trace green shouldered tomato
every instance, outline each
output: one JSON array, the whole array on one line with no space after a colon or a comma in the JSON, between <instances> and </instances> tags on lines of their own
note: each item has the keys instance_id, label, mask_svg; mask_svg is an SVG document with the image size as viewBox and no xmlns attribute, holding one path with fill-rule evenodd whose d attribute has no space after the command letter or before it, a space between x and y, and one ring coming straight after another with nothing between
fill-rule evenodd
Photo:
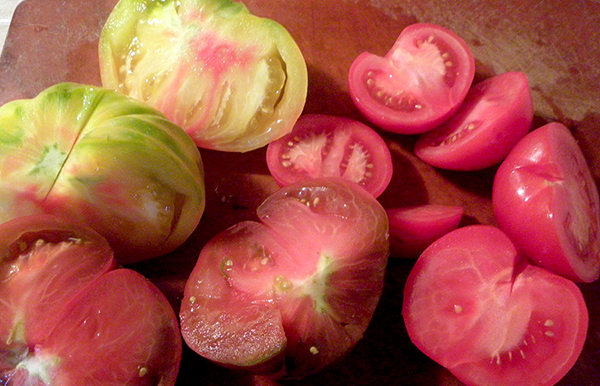
<instances>
[{"instance_id":1,"label":"green shouldered tomato","mask_svg":"<svg viewBox=\"0 0 600 386\"><path fill-rule=\"evenodd\" d=\"M166 253L176 248L190 235L199 223L205 204L205 192L202 163L198 149L186 133L154 108L117 92L98 87L68 83L63 83L47 88L35 98L11 101L0 108L0 223L29 214L49 213L75 218L88 224L107 239L121 262L139 261Z\"/></svg>"},{"instance_id":2,"label":"green shouldered tomato","mask_svg":"<svg viewBox=\"0 0 600 386\"><path fill-rule=\"evenodd\" d=\"M252 15L243 3L228 0L120 0L111 13L101 32L99 50L102 85L143 101L158 109L188 133L199 147L224 151L241 152L259 148L289 132L304 108L307 90L307 69L302 53L293 38L283 26L273 20Z\"/></svg>"}]
</instances>

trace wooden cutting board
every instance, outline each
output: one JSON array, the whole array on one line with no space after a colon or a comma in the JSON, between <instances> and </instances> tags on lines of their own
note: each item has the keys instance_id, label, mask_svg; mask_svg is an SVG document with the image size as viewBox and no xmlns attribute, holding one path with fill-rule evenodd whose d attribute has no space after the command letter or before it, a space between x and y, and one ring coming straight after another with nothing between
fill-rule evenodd
<instances>
[{"instance_id":1,"label":"wooden cutting board","mask_svg":"<svg viewBox=\"0 0 600 386\"><path fill-rule=\"evenodd\" d=\"M589 0L459 0L452 2L429 0L244 0L254 14L275 19L289 30L304 53L309 72L309 92L305 112L339 115L365 121L351 103L347 86L347 72L353 59L364 50L384 56L404 27L415 22L429 22L449 27L466 40L476 57L477 68L476 81L505 71L522 71L528 75L534 98L536 127L555 119L569 126L583 148L597 181L600 175L600 3ZM53 84L66 81L100 85L97 50L98 33L117 0L26 0L17 7L0 60L0 105L14 99L32 97ZM414 260L391 259L383 298L365 337L345 360L329 370L300 381L288 381L285 385L462 385L454 377L424 356L410 343L401 318L402 287ZM277 187L270 177L264 159L264 148L243 155L201 150L206 172L207 209L198 229L182 247L169 255L133 266L154 281L167 295L177 310L183 286L204 243L216 233L241 220L254 218L254 208ZM380 199L386 207L427 203L464 205L466 215L463 224L476 223L494 224L490 201L494 168L475 173L441 171L425 165L412 154L414 138L382 133L392 150L394 161L394 181ZM600 283L581 285L590 311L590 328L583 354L573 369L558 385L597 386L600 373ZM178 385L245 385L253 381L243 374L233 373L207 362L186 349Z\"/></svg>"}]
</instances>

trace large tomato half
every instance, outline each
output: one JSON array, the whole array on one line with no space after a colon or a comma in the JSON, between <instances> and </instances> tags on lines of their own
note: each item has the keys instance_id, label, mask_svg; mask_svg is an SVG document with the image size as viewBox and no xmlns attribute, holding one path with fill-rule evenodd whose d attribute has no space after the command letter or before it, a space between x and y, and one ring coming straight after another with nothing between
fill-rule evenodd
<instances>
[{"instance_id":1,"label":"large tomato half","mask_svg":"<svg viewBox=\"0 0 600 386\"><path fill-rule=\"evenodd\" d=\"M387 218L384 210L370 194L354 183L338 178L322 178L308 180L284 187L265 200L257 210L261 222L247 221L238 224L216 236L203 248L196 265L186 285L180 313L182 334L188 345L201 355L222 365L258 371L280 372L290 377L300 377L317 371L343 357L360 340L370 321L382 291L389 246Z\"/></svg>"},{"instance_id":2,"label":"large tomato half","mask_svg":"<svg viewBox=\"0 0 600 386\"><path fill-rule=\"evenodd\" d=\"M106 240L88 226L47 215L40 215L20 218L0 225L0 384L18 386L36 385L51 386L74 386L87 385L110 386L121 385L140 386L159 385L174 386L180 365L182 345L176 315L164 295L150 282L137 272L127 269L117 269L112 252Z\"/></svg>"},{"instance_id":3,"label":"large tomato half","mask_svg":"<svg viewBox=\"0 0 600 386\"><path fill-rule=\"evenodd\" d=\"M587 282L595 281L600 276L600 206L598 190L580 147L566 126L556 123L550 123L531 132L515 146L500 166L494 179L492 199L493 209L499 225L523 250L532 262L573 280Z\"/></svg>"},{"instance_id":4,"label":"large tomato half","mask_svg":"<svg viewBox=\"0 0 600 386\"><path fill-rule=\"evenodd\" d=\"M176 248L191 234L198 224L204 210L205 198L202 163L198 149L186 133L156 110L138 101L111 90L90 86L68 83L51 86L33 99L12 101L0 107L0 174L0 223L27 214L52 213L77 219L88 224L107 239L121 262L138 261L166 253Z\"/></svg>"},{"instance_id":5,"label":"large tomato half","mask_svg":"<svg viewBox=\"0 0 600 386\"><path fill-rule=\"evenodd\" d=\"M408 277L404 292L403 315L408 333L414 344L432 359L448 369L465 384L471 386L504 386L509 385L534 386L551 386L560 380L572 367L582 351L588 328L588 312L582 293L574 283L545 269L529 264L505 233L498 228L486 225L473 225L457 229L443 236L428 247L418 259Z\"/></svg>"},{"instance_id":6,"label":"large tomato half","mask_svg":"<svg viewBox=\"0 0 600 386\"><path fill-rule=\"evenodd\" d=\"M421 133L434 128L454 114L464 99L474 78L475 66L474 58L467 44L455 33L443 27L431 24L417 23L407 27L401 32L391 50L383 57L365 51L355 59L349 71L349 89L355 105L369 120L383 128L397 133L410 134Z\"/></svg>"},{"instance_id":7,"label":"large tomato half","mask_svg":"<svg viewBox=\"0 0 600 386\"><path fill-rule=\"evenodd\" d=\"M101 75L103 85L146 102L157 108L178 125L184 128L200 147L226 151L246 151L258 148L289 132L304 107L307 90L307 68L299 48L289 33L275 21L252 15L241 2L226 0L121 0L112 11L100 35L100 53Z\"/></svg>"}]
</instances>

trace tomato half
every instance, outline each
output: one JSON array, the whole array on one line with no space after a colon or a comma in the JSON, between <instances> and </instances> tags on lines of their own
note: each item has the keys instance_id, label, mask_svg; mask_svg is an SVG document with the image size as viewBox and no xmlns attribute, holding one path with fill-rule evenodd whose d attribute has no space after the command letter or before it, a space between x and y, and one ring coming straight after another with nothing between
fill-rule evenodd
<instances>
[{"instance_id":1,"label":"tomato half","mask_svg":"<svg viewBox=\"0 0 600 386\"><path fill-rule=\"evenodd\" d=\"M287 377L300 377L316 372L337 361L349 352L362 337L372 317L382 292L389 248L387 215L374 197L354 183L339 178L329 177L309 180L286 186L267 198L256 211L261 222L244 221L220 233L206 244L186 285L180 313L182 335L187 344L200 355L223 365L253 371L272 371Z\"/></svg>"},{"instance_id":2,"label":"tomato half","mask_svg":"<svg viewBox=\"0 0 600 386\"><path fill-rule=\"evenodd\" d=\"M564 125L554 122L530 132L516 145L500 166L494 179L492 199L494 213L499 225L512 238L534 263L576 281L590 282L596 280L600 274L600 207L598 191L593 177L577 141Z\"/></svg>"},{"instance_id":3,"label":"tomato half","mask_svg":"<svg viewBox=\"0 0 600 386\"><path fill-rule=\"evenodd\" d=\"M0 225L0 384L17 385L69 386L90 385L174 385L180 365L182 345L177 318L167 299L151 282L135 271L117 268L112 251L105 239L86 225L49 215L40 215L20 218Z\"/></svg>"},{"instance_id":4,"label":"tomato half","mask_svg":"<svg viewBox=\"0 0 600 386\"><path fill-rule=\"evenodd\" d=\"M529 264L505 233L498 228L487 225L473 225L457 229L440 238L424 251L409 274L404 291L403 315L407 330L413 343L429 357L448 369L466 385L479 386L531 385L542 386L554 385L569 371L579 357L585 341L588 327L588 311L581 292L573 282L542 268Z\"/></svg>"},{"instance_id":5,"label":"tomato half","mask_svg":"<svg viewBox=\"0 0 600 386\"><path fill-rule=\"evenodd\" d=\"M351 119L341 117L315 114L308 114L300 117L291 133L268 145L266 156L268 168L279 185L283 186L307 179L321 177L340 177L358 184L377 197L386 189L392 177L393 169L390 151L382 137L367 125Z\"/></svg>"},{"instance_id":6,"label":"tomato half","mask_svg":"<svg viewBox=\"0 0 600 386\"><path fill-rule=\"evenodd\" d=\"M419 205L421 206L392 208L385 209L388 216L390 231L390 250L391 256L407 258L417 258L429 245L440 237L458 227L464 214L464 208L460 206L455 206L431 204Z\"/></svg>"},{"instance_id":7,"label":"tomato half","mask_svg":"<svg viewBox=\"0 0 600 386\"><path fill-rule=\"evenodd\" d=\"M283 26L272 20L252 15L242 2L226 0L120 0L109 16L100 36L100 71L103 85L143 101L163 112L168 118L186 130L198 146L223 151L247 151L261 147L289 132L304 107L307 91L307 67L301 52L295 41Z\"/></svg>"},{"instance_id":8,"label":"tomato half","mask_svg":"<svg viewBox=\"0 0 600 386\"><path fill-rule=\"evenodd\" d=\"M418 23L406 27L400 34L390 51L383 57L366 52L359 55L353 62L349 71L349 88L352 99L359 110L372 122L389 131L406 134L413 134L425 132L437 126L454 114L464 99L474 78L475 66L474 58L466 42L453 32L441 26L423 23Z\"/></svg>"},{"instance_id":9,"label":"tomato half","mask_svg":"<svg viewBox=\"0 0 600 386\"><path fill-rule=\"evenodd\" d=\"M415 154L424 161L439 168L458 170L477 170L492 166L502 161L517 142L530 130L533 117L533 102L526 75L520 72L507 72L482 81L471 88L458 112L441 126L421 136L415 146Z\"/></svg>"}]
</instances>

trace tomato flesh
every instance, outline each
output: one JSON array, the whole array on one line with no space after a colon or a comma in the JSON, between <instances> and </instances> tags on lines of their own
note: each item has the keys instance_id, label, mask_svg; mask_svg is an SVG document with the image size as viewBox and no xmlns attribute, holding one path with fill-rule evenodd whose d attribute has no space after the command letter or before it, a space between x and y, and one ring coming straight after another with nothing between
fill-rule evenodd
<instances>
[{"instance_id":1,"label":"tomato flesh","mask_svg":"<svg viewBox=\"0 0 600 386\"><path fill-rule=\"evenodd\" d=\"M591 282L597 279L600 274L600 205L598 193L593 177L582 152L573 136L563 124L552 122L531 132L518 143L500 166L494 180L492 200L494 212L499 224L523 250L532 262L575 281Z\"/></svg>"},{"instance_id":2,"label":"tomato flesh","mask_svg":"<svg viewBox=\"0 0 600 386\"><path fill-rule=\"evenodd\" d=\"M201 355L225 366L272 373L289 377L300 377L316 372L347 354L361 338L370 321L382 291L385 268L389 251L387 218L381 205L365 190L346 180L331 177L308 180L286 186L267 198L256 211L261 222L247 221L237 224L213 238L202 250L197 263L186 285L180 314L183 337L187 344Z\"/></svg>"},{"instance_id":3,"label":"tomato flesh","mask_svg":"<svg viewBox=\"0 0 600 386\"><path fill-rule=\"evenodd\" d=\"M408 278L404 294L403 314L408 333L413 343L431 358L445 367L467 385L553 385L569 371L579 356L586 338L588 323L588 313L581 291L573 282L527 262L506 234L498 228L487 225L474 225L457 229L443 236L426 249L417 261Z\"/></svg>"},{"instance_id":4,"label":"tomato flesh","mask_svg":"<svg viewBox=\"0 0 600 386\"><path fill-rule=\"evenodd\" d=\"M482 81L471 88L458 112L441 126L421 136L415 146L415 155L430 164L440 168L456 170L477 170L492 166L502 161L513 147L530 129L533 118L533 103L526 75L520 72L507 72Z\"/></svg>"},{"instance_id":5,"label":"tomato flesh","mask_svg":"<svg viewBox=\"0 0 600 386\"><path fill-rule=\"evenodd\" d=\"M389 131L406 134L415 134L430 130L443 122L456 112L465 97L474 77L475 65L473 55L464 40L448 29L432 24L418 23L409 26L402 31L392 48L383 58L366 52L355 58L349 71L349 89L355 105L372 122Z\"/></svg>"},{"instance_id":6,"label":"tomato flesh","mask_svg":"<svg viewBox=\"0 0 600 386\"><path fill-rule=\"evenodd\" d=\"M314 114L300 116L291 133L269 144L267 148L267 164L272 175L279 185L283 186L307 179L322 177L340 177L358 184L377 197L384 191L392 178L393 170L391 155L386 143L374 130L360 122L351 119L333 116Z\"/></svg>"}]
</instances>

